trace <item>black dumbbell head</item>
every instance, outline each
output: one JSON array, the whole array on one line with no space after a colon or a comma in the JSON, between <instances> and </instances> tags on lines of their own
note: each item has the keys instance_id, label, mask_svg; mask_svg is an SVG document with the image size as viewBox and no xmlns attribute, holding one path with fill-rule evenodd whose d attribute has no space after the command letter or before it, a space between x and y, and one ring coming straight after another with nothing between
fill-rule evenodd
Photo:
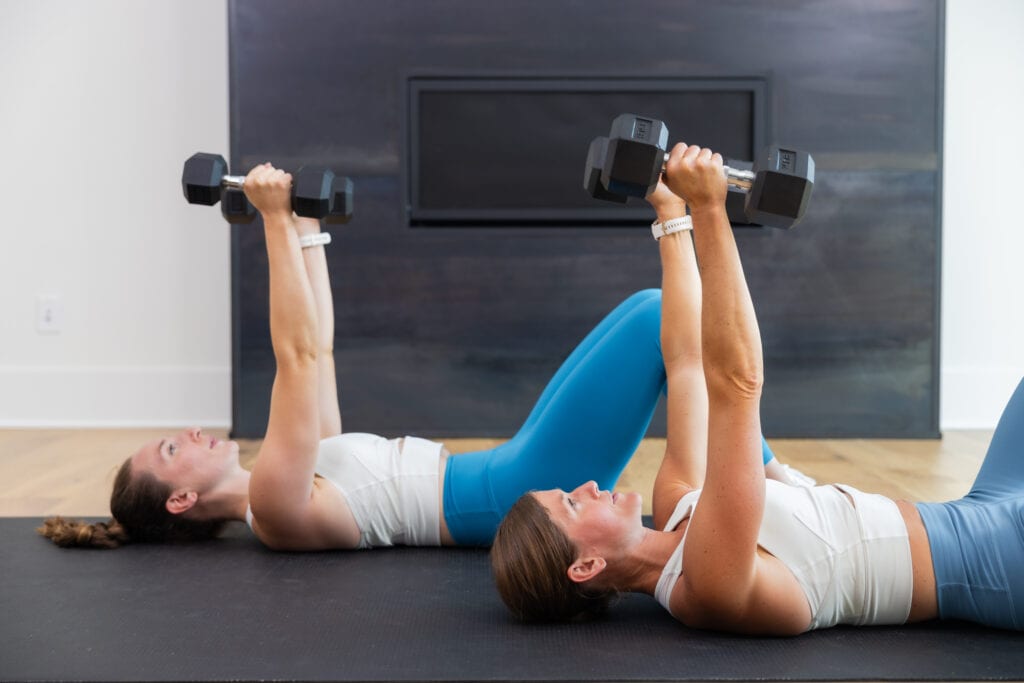
<instances>
[{"instance_id":1,"label":"black dumbbell head","mask_svg":"<svg viewBox=\"0 0 1024 683\"><path fill-rule=\"evenodd\" d=\"M609 140L605 137L596 137L591 143L588 151L583 182L584 188L593 198L620 203L626 203L628 197L610 192L601 184L601 176L604 165Z\"/></svg>"},{"instance_id":2,"label":"black dumbbell head","mask_svg":"<svg viewBox=\"0 0 1024 683\"><path fill-rule=\"evenodd\" d=\"M663 122L656 119L629 114L621 114L613 122L600 181L608 191L616 194L640 197L645 197L655 190L662 171L668 139L668 130Z\"/></svg>"},{"instance_id":3,"label":"black dumbbell head","mask_svg":"<svg viewBox=\"0 0 1024 683\"><path fill-rule=\"evenodd\" d=\"M235 188L223 187L221 191L220 203L222 216L231 224L245 224L253 222L256 216L256 211L247 198L243 190Z\"/></svg>"},{"instance_id":4,"label":"black dumbbell head","mask_svg":"<svg viewBox=\"0 0 1024 683\"><path fill-rule=\"evenodd\" d=\"M214 205L219 201L221 180L227 174L228 166L223 157L219 155L203 153L196 153L185 162L182 178L182 186L185 197L190 204Z\"/></svg>"},{"instance_id":5,"label":"black dumbbell head","mask_svg":"<svg viewBox=\"0 0 1024 683\"><path fill-rule=\"evenodd\" d=\"M793 227L804 215L813 189L815 170L814 162L810 155L806 152L771 146L764 149L755 164L756 177L746 200L746 215L751 222L787 229Z\"/></svg>"},{"instance_id":6,"label":"black dumbbell head","mask_svg":"<svg viewBox=\"0 0 1024 683\"><path fill-rule=\"evenodd\" d=\"M332 184L329 214L324 218L327 224L343 224L349 222L353 213L353 182L348 177L340 176L335 176Z\"/></svg>"},{"instance_id":7,"label":"black dumbbell head","mask_svg":"<svg viewBox=\"0 0 1024 683\"><path fill-rule=\"evenodd\" d=\"M292 203L294 212L300 216L322 219L329 215L331 211L332 189L335 177L333 171L325 167L319 166L304 166L293 176Z\"/></svg>"}]
</instances>

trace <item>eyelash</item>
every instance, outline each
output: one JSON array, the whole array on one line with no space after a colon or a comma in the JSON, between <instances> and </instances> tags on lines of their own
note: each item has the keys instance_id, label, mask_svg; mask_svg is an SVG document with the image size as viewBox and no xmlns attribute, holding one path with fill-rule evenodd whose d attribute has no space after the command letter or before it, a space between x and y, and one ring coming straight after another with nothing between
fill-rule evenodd
<instances>
[{"instance_id":1,"label":"eyelash","mask_svg":"<svg viewBox=\"0 0 1024 683\"><path fill-rule=\"evenodd\" d=\"M577 507L577 502L573 499L569 498L568 500L571 508L574 509Z\"/></svg>"},{"instance_id":2,"label":"eyelash","mask_svg":"<svg viewBox=\"0 0 1024 683\"><path fill-rule=\"evenodd\" d=\"M176 449L175 445L173 444L169 444L168 449L168 453L173 456Z\"/></svg>"}]
</instances>

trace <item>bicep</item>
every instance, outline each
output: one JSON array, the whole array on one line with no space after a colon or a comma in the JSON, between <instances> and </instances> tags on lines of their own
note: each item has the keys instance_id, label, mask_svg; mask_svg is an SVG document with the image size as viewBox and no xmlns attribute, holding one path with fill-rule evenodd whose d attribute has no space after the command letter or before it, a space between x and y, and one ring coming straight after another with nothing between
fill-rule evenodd
<instances>
[{"instance_id":1,"label":"bicep","mask_svg":"<svg viewBox=\"0 0 1024 683\"><path fill-rule=\"evenodd\" d=\"M351 511L341 494L330 484L322 480L315 480L310 501L303 510L278 521L276 525L266 524L260 517L256 518L254 528L263 542L273 550L290 551L345 550L360 547L361 532Z\"/></svg>"},{"instance_id":2,"label":"bicep","mask_svg":"<svg viewBox=\"0 0 1024 683\"><path fill-rule=\"evenodd\" d=\"M757 397L733 398L711 402L709 414L707 473L700 500L695 508L687 534L685 558L691 559L693 565L686 568L694 580L711 593L721 592L742 601L753 584L757 554L757 539L763 514L765 493L764 470L761 458L760 423Z\"/></svg>"},{"instance_id":3,"label":"bicep","mask_svg":"<svg viewBox=\"0 0 1024 683\"><path fill-rule=\"evenodd\" d=\"M792 574L781 562L771 556L760 555L755 559L754 572L747 591L740 596L736 590L710 597L705 593L694 593L695 587L692 581L680 580L673 592L671 606L673 616L692 627L716 629L745 634L786 636L797 635L808 630L812 616L810 606L802 589Z\"/></svg>"},{"instance_id":4,"label":"bicep","mask_svg":"<svg viewBox=\"0 0 1024 683\"><path fill-rule=\"evenodd\" d=\"M342 423L337 388L335 365L333 357L333 351L327 350L322 352L318 364L319 424L320 438L324 439L342 434Z\"/></svg>"},{"instance_id":5,"label":"bicep","mask_svg":"<svg viewBox=\"0 0 1024 683\"><path fill-rule=\"evenodd\" d=\"M708 423L708 396L702 366L698 363L674 368L668 374L667 405L667 428L666 451L654 485L653 501L655 524L663 523L671 513L680 495L687 490L701 487L704 481L707 449Z\"/></svg>"},{"instance_id":6,"label":"bicep","mask_svg":"<svg viewBox=\"0 0 1024 683\"><path fill-rule=\"evenodd\" d=\"M316 459L319 446L319 418L317 388L317 366L315 358L284 363L279 361L272 391L267 431L250 479L250 497L253 510L265 524L274 525L275 521L284 520L304 514L311 498Z\"/></svg>"}]
</instances>

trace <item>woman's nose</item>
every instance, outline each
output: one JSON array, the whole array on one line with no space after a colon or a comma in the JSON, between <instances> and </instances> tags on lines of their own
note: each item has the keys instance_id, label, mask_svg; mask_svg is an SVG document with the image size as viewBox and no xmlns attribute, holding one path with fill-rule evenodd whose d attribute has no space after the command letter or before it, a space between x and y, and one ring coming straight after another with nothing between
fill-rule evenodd
<instances>
[{"instance_id":1,"label":"woman's nose","mask_svg":"<svg viewBox=\"0 0 1024 683\"><path fill-rule=\"evenodd\" d=\"M596 481L591 480L580 486L578 490L581 493L588 494L595 498L599 497L600 493L599 488Z\"/></svg>"},{"instance_id":2,"label":"woman's nose","mask_svg":"<svg viewBox=\"0 0 1024 683\"><path fill-rule=\"evenodd\" d=\"M201 429L197 427L194 427L187 430L188 435L194 440L197 441L201 438Z\"/></svg>"}]
</instances>

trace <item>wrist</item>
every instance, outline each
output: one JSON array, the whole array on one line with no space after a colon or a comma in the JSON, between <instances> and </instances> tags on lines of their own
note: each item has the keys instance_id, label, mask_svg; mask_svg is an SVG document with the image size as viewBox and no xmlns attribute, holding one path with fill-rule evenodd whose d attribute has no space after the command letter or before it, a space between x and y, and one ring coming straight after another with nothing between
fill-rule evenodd
<instances>
[{"instance_id":1,"label":"wrist","mask_svg":"<svg viewBox=\"0 0 1024 683\"><path fill-rule=\"evenodd\" d=\"M293 225L292 217L290 211L280 210L270 210L261 212L265 226L273 224L274 225Z\"/></svg>"},{"instance_id":2,"label":"wrist","mask_svg":"<svg viewBox=\"0 0 1024 683\"><path fill-rule=\"evenodd\" d=\"M687 209L685 204L681 204L676 206L666 207L659 207L656 211L657 222L663 223L687 215Z\"/></svg>"},{"instance_id":3,"label":"wrist","mask_svg":"<svg viewBox=\"0 0 1024 683\"><path fill-rule=\"evenodd\" d=\"M652 235L657 242L667 236L679 232L692 230L692 220L690 216L685 215L683 216L674 218L663 222L655 221L651 226Z\"/></svg>"},{"instance_id":4,"label":"wrist","mask_svg":"<svg viewBox=\"0 0 1024 683\"><path fill-rule=\"evenodd\" d=\"M690 212L693 219L697 222L704 222L710 220L714 220L721 217L725 217L728 221L726 210L724 203L717 203L714 202L697 206L691 205Z\"/></svg>"},{"instance_id":5,"label":"wrist","mask_svg":"<svg viewBox=\"0 0 1024 683\"><path fill-rule=\"evenodd\" d=\"M321 226L320 221L314 218L303 217L295 216L293 219L297 233L301 236L306 235L317 234L321 232Z\"/></svg>"}]
</instances>

